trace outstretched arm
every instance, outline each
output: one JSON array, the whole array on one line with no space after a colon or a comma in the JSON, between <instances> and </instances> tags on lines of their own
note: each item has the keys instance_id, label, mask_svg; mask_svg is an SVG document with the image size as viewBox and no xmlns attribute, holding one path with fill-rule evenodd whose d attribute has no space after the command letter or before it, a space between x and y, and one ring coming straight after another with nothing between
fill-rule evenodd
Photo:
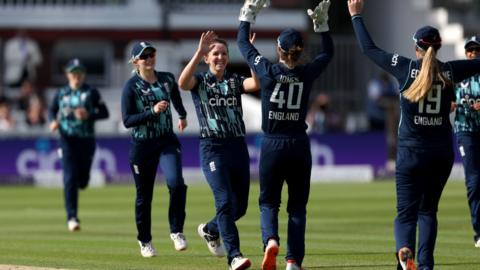
<instances>
[{"instance_id":1,"label":"outstretched arm","mask_svg":"<svg viewBox=\"0 0 480 270\"><path fill-rule=\"evenodd\" d=\"M387 72L395 76L401 85L406 79L408 75L408 67L412 61L412 60L393 53L389 53L377 47L367 30L362 18L361 14L363 10L363 0L348 0L348 6L357 40L360 46L361 51L376 64Z\"/></svg>"},{"instance_id":2,"label":"outstretched arm","mask_svg":"<svg viewBox=\"0 0 480 270\"><path fill-rule=\"evenodd\" d=\"M198 65L202 60L203 57L208 54L211 45L218 36L212 31L202 32L197 50L189 62L183 70L179 76L178 83L181 89L186 90L190 90L196 85L197 81L194 74Z\"/></svg>"}]
</instances>

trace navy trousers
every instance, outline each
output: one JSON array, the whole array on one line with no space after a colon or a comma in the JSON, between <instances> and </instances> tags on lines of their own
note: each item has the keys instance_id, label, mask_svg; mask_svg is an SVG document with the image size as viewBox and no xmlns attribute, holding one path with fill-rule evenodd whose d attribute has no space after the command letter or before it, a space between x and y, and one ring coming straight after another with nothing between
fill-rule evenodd
<instances>
[{"instance_id":1,"label":"navy trousers","mask_svg":"<svg viewBox=\"0 0 480 270\"><path fill-rule=\"evenodd\" d=\"M63 169L64 196L65 206L67 214L67 220L74 218L78 218L78 205L79 189L84 189L88 186L90 175L90 171L95 151L96 145L94 138L90 138L68 137L62 136L60 140L60 145L62 153L61 157Z\"/></svg>"},{"instance_id":2,"label":"navy trousers","mask_svg":"<svg viewBox=\"0 0 480 270\"><path fill-rule=\"evenodd\" d=\"M130 152L130 164L136 187L135 215L138 234L137 239L143 242L148 242L152 240L151 229L151 206L153 197L154 185L159 163L165 178L170 195L168 216L171 233L183 232L183 228L186 214L185 213L186 197L187 187L184 182L182 174L181 155L180 145L176 136L172 134L161 139L157 139L137 141L132 141Z\"/></svg>"},{"instance_id":3,"label":"navy trousers","mask_svg":"<svg viewBox=\"0 0 480 270\"><path fill-rule=\"evenodd\" d=\"M417 225L418 227L418 246L417 259L419 270L433 270L434 266L434 251L437 234L437 214L439 201L444 187L450 174L454 158L452 145L446 145L444 148L397 147L396 175L397 214L394 224L394 231L396 243L396 252L403 247L407 247L415 253L416 245ZM398 264L397 269L402 269Z\"/></svg>"},{"instance_id":4,"label":"navy trousers","mask_svg":"<svg viewBox=\"0 0 480 270\"><path fill-rule=\"evenodd\" d=\"M272 136L265 136L262 141L260 163L260 195L259 202L261 218L261 222L262 240L265 247L269 239L275 239L279 242L278 223L278 214L281 201L281 194L284 181L288 184L288 201L287 205L288 221L288 232L286 260L293 259L300 265L303 261L305 250L306 208L309 196L312 161L309 139L307 135L296 138Z\"/></svg>"},{"instance_id":5,"label":"navy trousers","mask_svg":"<svg viewBox=\"0 0 480 270\"><path fill-rule=\"evenodd\" d=\"M215 201L216 215L207 224L207 228L210 233L220 235L223 241L228 257L229 264L234 257L241 255L240 246L239 235L235 221L245 215L248 205L248 201L250 181L249 156L247 146L243 137L224 139L208 138L200 140L200 156L202 168L207 181L213 193Z\"/></svg>"},{"instance_id":6,"label":"navy trousers","mask_svg":"<svg viewBox=\"0 0 480 270\"><path fill-rule=\"evenodd\" d=\"M480 237L480 134L468 133L457 133L457 140L460 153L462 157L465 175L465 183L467 190L468 203L470 209L472 226L476 237Z\"/></svg>"}]
</instances>

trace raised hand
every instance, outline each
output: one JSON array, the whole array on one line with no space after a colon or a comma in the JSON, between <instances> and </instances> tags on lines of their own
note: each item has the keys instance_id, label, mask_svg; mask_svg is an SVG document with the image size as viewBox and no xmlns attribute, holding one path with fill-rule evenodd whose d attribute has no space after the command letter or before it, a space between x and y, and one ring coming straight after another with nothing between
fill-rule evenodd
<instances>
[{"instance_id":1,"label":"raised hand","mask_svg":"<svg viewBox=\"0 0 480 270\"><path fill-rule=\"evenodd\" d=\"M313 22L315 32L324 32L329 31L328 20L328 10L330 5L330 1L328 0L322 0L317 6L314 10L309 9L307 10L307 14L309 15Z\"/></svg>"},{"instance_id":2,"label":"raised hand","mask_svg":"<svg viewBox=\"0 0 480 270\"><path fill-rule=\"evenodd\" d=\"M245 21L254 24L256 20L256 16L261 9L270 5L270 0L245 0L243 7L242 7L240 12L239 19L241 21Z\"/></svg>"},{"instance_id":3,"label":"raised hand","mask_svg":"<svg viewBox=\"0 0 480 270\"><path fill-rule=\"evenodd\" d=\"M214 31L209 31L202 33L199 43L198 48L199 53L202 55L207 55L210 50L210 46L215 40L218 37Z\"/></svg>"},{"instance_id":4,"label":"raised hand","mask_svg":"<svg viewBox=\"0 0 480 270\"><path fill-rule=\"evenodd\" d=\"M363 6L364 2L363 0L348 0L348 8L351 16L352 16L360 14L363 10Z\"/></svg>"}]
</instances>

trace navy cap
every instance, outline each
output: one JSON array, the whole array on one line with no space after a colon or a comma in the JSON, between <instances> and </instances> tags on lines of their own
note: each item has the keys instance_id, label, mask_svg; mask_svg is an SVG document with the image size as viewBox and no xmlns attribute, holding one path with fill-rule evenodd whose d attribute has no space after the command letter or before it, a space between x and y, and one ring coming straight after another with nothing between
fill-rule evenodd
<instances>
[{"instance_id":1,"label":"navy cap","mask_svg":"<svg viewBox=\"0 0 480 270\"><path fill-rule=\"evenodd\" d=\"M290 28L287 29L281 32L277 39L277 44L284 52L288 52L291 48L299 47L303 48L303 40L302 36L300 32L294 29Z\"/></svg>"},{"instance_id":2,"label":"navy cap","mask_svg":"<svg viewBox=\"0 0 480 270\"><path fill-rule=\"evenodd\" d=\"M65 67L66 72L72 73L73 72L86 72L86 68L85 67L80 61L78 58L73 58L75 59L71 59L66 65L66 69Z\"/></svg>"},{"instance_id":3,"label":"navy cap","mask_svg":"<svg viewBox=\"0 0 480 270\"><path fill-rule=\"evenodd\" d=\"M464 49L466 49L471 46L473 45L480 46L480 37L475 35L476 36L471 36L470 38L466 39L464 47Z\"/></svg>"},{"instance_id":4,"label":"navy cap","mask_svg":"<svg viewBox=\"0 0 480 270\"><path fill-rule=\"evenodd\" d=\"M438 50L441 46L441 42L442 42L439 31L435 28L431 26L424 26L416 31L413 37L413 39L418 47L421 49L426 51L431 45L435 50Z\"/></svg>"},{"instance_id":5,"label":"navy cap","mask_svg":"<svg viewBox=\"0 0 480 270\"><path fill-rule=\"evenodd\" d=\"M150 43L141 41L143 42L139 42L134 45L131 52L131 60L137 60L142 53L147 49L152 49L153 51L157 51L156 50Z\"/></svg>"}]
</instances>

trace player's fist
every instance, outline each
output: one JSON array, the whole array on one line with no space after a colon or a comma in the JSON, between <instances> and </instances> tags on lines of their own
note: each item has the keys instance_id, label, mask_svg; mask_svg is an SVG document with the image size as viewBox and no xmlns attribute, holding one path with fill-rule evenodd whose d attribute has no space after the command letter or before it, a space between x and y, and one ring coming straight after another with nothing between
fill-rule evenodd
<instances>
[{"instance_id":1,"label":"player's fist","mask_svg":"<svg viewBox=\"0 0 480 270\"><path fill-rule=\"evenodd\" d=\"M360 14L363 10L363 0L348 0L348 7L350 15L352 16Z\"/></svg>"}]
</instances>

